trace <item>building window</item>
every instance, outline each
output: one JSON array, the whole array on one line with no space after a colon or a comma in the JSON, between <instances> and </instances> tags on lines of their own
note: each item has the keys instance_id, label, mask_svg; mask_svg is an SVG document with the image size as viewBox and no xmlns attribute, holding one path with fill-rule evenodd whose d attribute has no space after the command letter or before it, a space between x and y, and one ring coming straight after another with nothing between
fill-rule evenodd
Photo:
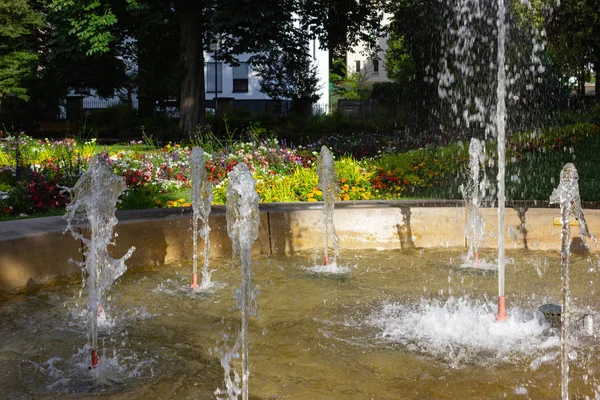
<instances>
[{"instance_id":1,"label":"building window","mask_svg":"<svg viewBox=\"0 0 600 400\"><path fill-rule=\"evenodd\" d=\"M216 92L222 92L222 63L209 62L207 65L206 82L206 91L215 93L215 85L217 89Z\"/></svg>"},{"instance_id":2,"label":"building window","mask_svg":"<svg viewBox=\"0 0 600 400\"><path fill-rule=\"evenodd\" d=\"M379 61L378 59L374 59L372 60L373 64L373 72L374 74L378 74L379 72Z\"/></svg>"},{"instance_id":3,"label":"building window","mask_svg":"<svg viewBox=\"0 0 600 400\"><path fill-rule=\"evenodd\" d=\"M360 60L356 60L358 61L355 61L355 72L360 72L361 70L361 64Z\"/></svg>"},{"instance_id":4,"label":"building window","mask_svg":"<svg viewBox=\"0 0 600 400\"><path fill-rule=\"evenodd\" d=\"M239 66L233 67L233 92L248 92L248 62L241 62Z\"/></svg>"}]
</instances>

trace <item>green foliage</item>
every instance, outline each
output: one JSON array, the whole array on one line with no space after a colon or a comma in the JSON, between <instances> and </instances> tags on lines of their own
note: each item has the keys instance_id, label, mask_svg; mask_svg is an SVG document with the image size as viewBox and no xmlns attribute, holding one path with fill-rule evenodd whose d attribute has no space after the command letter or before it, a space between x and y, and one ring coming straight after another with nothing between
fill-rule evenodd
<instances>
[{"instance_id":1,"label":"green foliage","mask_svg":"<svg viewBox=\"0 0 600 400\"><path fill-rule=\"evenodd\" d=\"M121 210L134 209L145 209L157 207L156 201L160 192L156 186L150 185L145 186L139 186L126 190L121 197L117 208Z\"/></svg>"},{"instance_id":2,"label":"green foliage","mask_svg":"<svg viewBox=\"0 0 600 400\"><path fill-rule=\"evenodd\" d=\"M367 86L368 74L366 68L361 71L354 71L344 66L342 67L347 69L345 76L340 76L334 73L330 74L330 78L333 84L333 93L343 99L352 99L356 100L361 99L365 99L369 97L370 91L368 84Z\"/></svg>"},{"instance_id":3,"label":"green foliage","mask_svg":"<svg viewBox=\"0 0 600 400\"><path fill-rule=\"evenodd\" d=\"M33 9L27 0L0 0L0 110L4 97L11 95L24 100L29 99L26 81L33 78L38 57L34 31L42 26L42 14Z\"/></svg>"},{"instance_id":4,"label":"green foliage","mask_svg":"<svg viewBox=\"0 0 600 400\"><path fill-rule=\"evenodd\" d=\"M291 99L293 103L308 102L309 105L317 101L319 97L318 92L320 84L317 73L317 69L308 53L308 49L305 46L300 53L297 48L292 49L286 48L282 48L272 49L264 55L257 57L254 66L254 70L260 78L260 91L275 99Z\"/></svg>"},{"instance_id":5,"label":"green foliage","mask_svg":"<svg viewBox=\"0 0 600 400\"><path fill-rule=\"evenodd\" d=\"M291 174L283 175L273 175L261 177L257 183L257 191L259 194L261 202L283 202L308 201L307 195L313 192L318 183L318 176L315 168L310 168L296 167Z\"/></svg>"},{"instance_id":6,"label":"green foliage","mask_svg":"<svg viewBox=\"0 0 600 400\"><path fill-rule=\"evenodd\" d=\"M398 84L400 87L404 87L408 85L412 86L415 79L415 65L414 60L407 47L404 36L398 36L398 34L393 32L390 36L387 42L388 46L384 63L388 77Z\"/></svg>"},{"instance_id":7,"label":"green foliage","mask_svg":"<svg viewBox=\"0 0 600 400\"><path fill-rule=\"evenodd\" d=\"M122 103L105 108L94 110L87 118L89 126L93 131L97 137L124 140L131 138L137 138L141 137L141 122L137 116L136 110L126 103Z\"/></svg>"},{"instance_id":8,"label":"green foliage","mask_svg":"<svg viewBox=\"0 0 600 400\"><path fill-rule=\"evenodd\" d=\"M335 171L340 185L340 192L339 194L340 200L368 200L372 198L372 187L370 179L373 173L372 166L366 161L361 162L350 156L344 156L335 162Z\"/></svg>"},{"instance_id":9,"label":"green foliage","mask_svg":"<svg viewBox=\"0 0 600 400\"><path fill-rule=\"evenodd\" d=\"M76 36L86 49L86 55L92 55L98 53L104 53L110 50L110 43L117 39L111 29L117 22L117 18L110 6L98 0L82 0L76 2L72 0L52 0L50 4L50 9L55 13L61 13L62 17L67 20L70 26L69 34Z\"/></svg>"},{"instance_id":10,"label":"green foliage","mask_svg":"<svg viewBox=\"0 0 600 400\"><path fill-rule=\"evenodd\" d=\"M600 45L598 38L600 31L600 19L598 15L598 5L596 0L563 0L553 11L552 18L547 26L548 34L549 49L554 59L560 60L560 64L567 77L576 77L579 88L578 93L582 94L583 86L589 73L589 67L593 63L597 76L600 70Z\"/></svg>"}]
</instances>

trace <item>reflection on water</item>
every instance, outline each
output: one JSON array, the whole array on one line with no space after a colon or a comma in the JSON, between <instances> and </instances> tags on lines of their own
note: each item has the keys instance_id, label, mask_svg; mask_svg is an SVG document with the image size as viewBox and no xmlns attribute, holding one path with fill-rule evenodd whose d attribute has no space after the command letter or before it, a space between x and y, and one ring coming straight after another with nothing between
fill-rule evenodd
<instances>
[{"instance_id":1,"label":"reflection on water","mask_svg":"<svg viewBox=\"0 0 600 400\"><path fill-rule=\"evenodd\" d=\"M495 272L474 273L469 269L461 269L463 251L405 249L386 252L347 252L343 260L353 268L336 276L312 272L314 252L301 253L294 257L272 256L255 262L253 278L259 288L260 319L250 321L250 398L325 399L416 399L433 398L474 399L522 396L533 398L558 398L560 394L560 366L557 357L558 333L545 322L537 310L540 305L560 300L560 259L557 253L507 252L514 262L506 266L506 283L510 320L505 323L494 322L494 301L497 285ZM214 398L215 389L223 386L223 372L218 356L211 353L226 330L239 325L239 314L234 311L235 299L230 288L239 286L239 275L232 270L230 260L211 260L218 285L209 292L195 294L189 290L189 263L129 271L114 284L99 332L100 364L98 370L87 370L89 348L85 348L85 300L79 297L80 282L64 280L22 293L0 294L0 385L7 398L163 398L167 399ZM594 371L600 367L597 339L578 336L573 322L574 345L571 364L571 390L579 396L594 398L598 383ZM573 256L572 278L574 309L588 312L600 309L595 293L597 257ZM493 257L492 251L481 256Z\"/></svg>"}]
</instances>

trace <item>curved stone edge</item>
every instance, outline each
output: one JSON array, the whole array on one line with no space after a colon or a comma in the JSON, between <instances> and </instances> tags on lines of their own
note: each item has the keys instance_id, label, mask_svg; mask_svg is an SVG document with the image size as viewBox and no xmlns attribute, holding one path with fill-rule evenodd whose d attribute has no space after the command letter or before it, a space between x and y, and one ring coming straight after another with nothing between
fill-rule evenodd
<instances>
[{"instance_id":1,"label":"curved stone edge","mask_svg":"<svg viewBox=\"0 0 600 400\"><path fill-rule=\"evenodd\" d=\"M405 200L401 201L361 201L336 203L334 219L341 249L388 249L446 247L463 247L467 244L464 233L465 211L462 201L431 200ZM34 219L0 222L0 290L4 291L42 283L61 276L80 273L79 267L68 260L83 261L82 245L67 233L63 234L65 223L61 216ZM129 247L136 246L136 251L127 263L129 270L144 265L162 265L174 262L190 260L192 256L192 235L191 210L186 208L121 211L117 213L118 219L116 245L112 250L114 257L122 256ZM292 253L322 246L324 242L322 228L322 203L275 203L261 205L259 236L253 247L254 254ZM558 223L559 212L558 208L545 208L547 203L512 202L505 212L506 249L552 250L559 251L561 229ZM231 245L226 232L225 206L214 206L211 212L211 257L227 257L231 252ZM494 248L497 244L497 208L482 208L481 213L485 222L486 234L482 248ZM591 232L600 234L600 210L586 209L585 214ZM572 228L573 251L588 251L582 247L578 229ZM77 226L85 233L89 229L84 222ZM597 252L598 248L590 246L589 251ZM204 243L199 243L200 252Z\"/></svg>"}]
</instances>

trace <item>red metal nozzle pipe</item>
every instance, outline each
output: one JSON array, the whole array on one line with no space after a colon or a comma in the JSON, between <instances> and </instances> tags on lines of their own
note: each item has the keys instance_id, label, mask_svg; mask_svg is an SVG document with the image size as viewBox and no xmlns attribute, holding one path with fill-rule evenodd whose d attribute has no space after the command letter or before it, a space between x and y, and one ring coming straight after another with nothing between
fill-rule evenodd
<instances>
[{"instance_id":1,"label":"red metal nozzle pipe","mask_svg":"<svg viewBox=\"0 0 600 400\"><path fill-rule=\"evenodd\" d=\"M197 273L193 273L192 280L191 288L199 288L198 281Z\"/></svg>"},{"instance_id":2,"label":"red metal nozzle pipe","mask_svg":"<svg viewBox=\"0 0 600 400\"><path fill-rule=\"evenodd\" d=\"M503 296L499 296L498 299L498 313L496 316L496 321L504 321L508 319L509 318L507 314L506 315L505 302L505 297Z\"/></svg>"},{"instance_id":3,"label":"red metal nozzle pipe","mask_svg":"<svg viewBox=\"0 0 600 400\"><path fill-rule=\"evenodd\" d=\"M91 352L91 362L92 368L96 368L98 364L98 356L97 351L96 349L92 349Z\"/></svg>"}]
</instances>

